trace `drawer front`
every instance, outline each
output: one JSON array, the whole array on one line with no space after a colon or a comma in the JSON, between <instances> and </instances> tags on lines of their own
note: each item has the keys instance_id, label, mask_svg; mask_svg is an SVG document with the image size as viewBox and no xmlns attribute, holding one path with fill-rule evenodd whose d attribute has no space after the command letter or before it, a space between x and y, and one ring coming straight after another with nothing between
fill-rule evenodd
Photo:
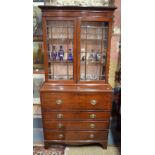
<instances>
[{"instance_id":1,"label":"drawer front","mask_svg":"<svg viewBox=\"0 0 155 155\"><path fill-rule=\"evenodd\" d=\"M109 125L109 121L68 121L70 122L66 121L44 121L44 127L45 129L56 130L108 130Z\"/></svg>"},{"instance_id":2,"label":"drawer front","mask_svg":"<svg viewBox=\"0 0 155 155\"><path fill-rule=\"evenodd\" d=\"M72 109L79 110L111 110L111 95L106 93L76 93L43 93L42 98L42 108L45 110L57 110L55 109L64 110L68 110Z\"/></svg>"},{"instance_id":3,"label":"drawer front","mask_svg":"<svg viewBox=\"0 0 155 155\"><path fill-rule=\"evenodd\" d=\"M79 105L83 105L82 109L83 108L84 109L85 108L91 110L111 110L111 94L105 93L77 93L77 96Z\"/></svg>"},{"instance_id":4,"label":"drawer front","mask_svg":"<svg viewBox=\"0 0 155 155\"><path fill-rule=\"evenodd\" d=\"M73 111L63 112L60 111L56 112L42 112L43 116L43 119L46 120L50 120L54 119L59 120L81 120L85 119L96 120L106 120L108 119L109 121L110 113L111 112L95 112L97 111L93 112L71 112Z\"/></svg>"},{"instance_id":5,"label":"drawer front","mask_svg":"<svg viewBox=\"0 0 155 155\"><path fill-rule=\"evenodd\" d=\"M76 93L53 93L47 92L45 93L41 93L41 98L42 102L47 103L55 103L57 105L62 105L67 104L65 103L71 104L77 101L77 97ZM59 101L61 100L62 102Z\"/></svg>"},{"instance_id":6,"label":"drawer front","mask_svg":"<svg viewBox=\"0 0 155 155\"><path fill-rule=\"evenodd\" d=\"M108 135L108 132L100 131L77 131L79 132L75 131L69 131L65 132L61 131L56 131L44 130L45 140L106 140Z\"/></svg>"}]
</instances>

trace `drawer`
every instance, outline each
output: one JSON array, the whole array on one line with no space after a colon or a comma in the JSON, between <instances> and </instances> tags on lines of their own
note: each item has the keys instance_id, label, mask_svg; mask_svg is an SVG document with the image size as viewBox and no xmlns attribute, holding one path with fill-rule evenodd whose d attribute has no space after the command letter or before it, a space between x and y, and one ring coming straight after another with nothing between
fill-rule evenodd
<instances>
[{"instance_id":1,"label":"drawer","mask_svg":"<svg viewBox=\"0 0 155 155\"><path fill-rule=\"evenodd\" d=\"M59 105L67 103L71 104L72 103L77 101L77 97L76 93L53 93L48 92L44 93L41 93L41 98L42 102L49 103L55 103L57 106L57 104Z\"/></svg>"},{"instance_id":2,"label":"drawer","mask_svg":"<svg viewBox=\"0 0 155 155\"><path fill-rule=\"evenodd\" d=\"M58 110L56 109L63 110L68 110L72 109L79 110L111 110L111 95L110 95L107 93L77 93L79 94L73 93L43 93L42 98L41 96L42 104L42 108L45 110Z\"/></svg>"},{"instance_id":3,"label":"drawer","mask_svg":"<svg viewBox=\"0 0 155 155\"><path fill-rule=\"evenodd\" d=\"M56 131L44 130L45 140L106 140L108 135L108 132L100 131L77 131L79 132L75 131Z\"/></svg>"},{"instance_id":4,"label":"drawer","mask_svg":"<svg viewBox=\"0 0 155 155\"><path fill-rule=\"evenodd\" d=\"M41 93L41 99L42 109L45 110L55 110L59 109L59 110L63 109L61 110L67 109L71 109L75 108L75 110L78 104L77 103L77 97L76 93Z\"/></svg>"},{"instance_id":5,"label":"drawer","mask_svg":"<svg viewBox=\"0 0 155 155\"><path fill-rule=\"evenodd\" d=\"M45 129L58 130L108 130L109 126L109 121L49 121L51 120L47 121L45 119L44 123L44 127Z\"/></svg>"},{"instance_id":6,"label":"drawer","mask_svg":"<svg viewBox=\"0 0 155 155\"><path fill-rule=\"evenodd\" d=\"M79 105L81 105L81 103L84 107L84 108L88 109L99 110L111 110L111 106L112 102L111 98L111 94L107 93L77 93L77 96Z\"/></svg>"},{"instance_id":7,"label":"drawer","mask_svg":"<svg viewBox=\"0 0 155 155\"><path fill-rule=\"evenodd\" d=\"M94 111L95 112L91 111L93 112L81 112L79 111L75 112L71 111L65 112L57 111L59 112L42 112L43 116L43 119L46 120L50 120L54 119L61 120L81 120L85 119L96 120L106 120L108 119L109 121L110 113L111 112L100 112L102 111L98 112Z\"/></svg>"}]
</instances>

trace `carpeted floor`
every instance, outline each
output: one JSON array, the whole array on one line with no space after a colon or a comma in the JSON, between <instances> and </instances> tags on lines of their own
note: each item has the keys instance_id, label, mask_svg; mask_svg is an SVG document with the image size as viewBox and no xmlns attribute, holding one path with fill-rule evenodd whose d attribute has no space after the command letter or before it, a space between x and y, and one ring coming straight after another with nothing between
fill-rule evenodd
<instances>
[{"instance_id":1,"label":"carpeted floor","mask_svg":"<svg viewBox=\"0 0 155 155\"><path fill-rule=\"evenodd\" d=\"M44 147L34 147L33 150L33 155L64 155L64 152L65 148L56 147L52 147L48 149L44 149Z\"/></svg>"},{"instance_id":2,"label":"carpeted floor","mask_svg":"<svg viewBox=\"0 0 155 155\"><path fill-rule=\"evenodd\" d=\"M33 155L118 155L122 154L120 152L120 148L118 147L109 146L107 149L102 149L101 147L97 146L90 146L74 147L73 146L69 147L63 148L59 147L52 147L47 150L46 150L42 147L34 147L33 151Z\"/></svg>"}]
</instances>

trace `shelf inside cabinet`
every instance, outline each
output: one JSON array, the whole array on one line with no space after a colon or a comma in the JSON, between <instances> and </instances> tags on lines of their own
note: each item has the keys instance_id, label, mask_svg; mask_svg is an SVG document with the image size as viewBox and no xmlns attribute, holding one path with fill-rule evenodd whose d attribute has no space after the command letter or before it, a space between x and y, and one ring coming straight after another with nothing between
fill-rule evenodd
<instances>
[{"instance_id":1,"label":"shelf inside cabinet","mask_svg":"<svg viewBox=\"0 0 155 155\"><path fill-rule=\"evenodd\" d=\"M80 80L84 81L88 81L99 80L105 80L105 75L99 76L98 77L94 75L85 75L87 76L81 75Z\"/></svg>"},{"instance_id":2,"label":"shelf inside cabinet","mask_svg":"<svg viewBox=\"0 0 155 155\"><path fill-rule=\"evenodd\" d=\"M81 26L81 28L86 28L99 29L108 29L108 27L106 26L101 27L99 26L91 26L87 25L89 26Z\"/></svg>"},{"instance_id":3,"label":"shelf inside cabinet","mask_svg":"<svg viewBox=\"0 0 155 155\"><path fill-rule=\"evenodd\" d=\"M67 40L65 41L69 40L73 40L73 38L57 37L53 38L49 38L48 37L47 42L50 43L54 40ZM97 41L95 40L103 41L107 41L107 39L97 38L81 38L81 41Z\"/></svg>"},{"instance_id":4,"label":"shelf inside cabinet","mask_svg":"<svg viewBox=\"0 0 155 155\"><path fill-rule=\"evenodd\" d=\"M105 49L107 48L103 49L103 52L99 52L99 54L104 54L105 56L107 49ZM87 53L93 53L88 51L89 52L81 52L83 51L79 52L82 54Z\"/></svg>"},{"instance_id":5,"label":"shelf inside cabinet","mask_svg":"<svg viewBox=\"0 0 155 155\"><path fill-rule=\"evenodd\" d=\"M51 25L47 25L47 28L74 28L74 26L57 26Z\"/></svg>"},{"instance_id":6,"label":"shelf inside cabinet","mask_svg":"<svg viewBox=\"0 0 155 155\"><path fill-rule=\"evenodd\" d=\"M86 61L86 62L81 60L81 65L86 64L84 63L92 65L96 65L99 64L97 65L104 64L104 62L102 61Z\"/></svg>"},{"instance_id":7,"label":"shelf inside cabinet","mask_svg":"<svg viewBox=\"0 0 155 155\"><path fill-rule=\"evenodd\" d=\"M97 41L95 40L103 41L107 41L107 39L102 40L102 38L81 38L81 41Z\"/></svg>"},{"instance_id":8,"label":"shelf inside cabinet","mask_svg":"<svg viewBox=\"0 0 155 155\"><path fill-rule=\"evenodd\" d=\"M70 64L73 64L73 62L66 60L50 60L47 62L52 63L56 63L60 64L58 63L63 64L61 63L68 64L66 63Z\"/></svg>"},{"instance_id":9,"label":"shelf inside cabinet","mask_svg":"<svg viewBox=\"0 0 155 155\"><path fill-rule=\"evenodd\" d=\"M48 38L47 37L47 42L49 42L49 43L53 41L54 40L73 40L73 38L68 38L66 37L67 38L63 37L58 36L60 37Z\"/></svg>"},{"instance_id":10,"label":"shelf inside cabinet","mask_svg":"<svg viewBox=\"0 0 155 155\"><path fill-rule=\"evenodd\" d=\"M73 80L73 75L54 75L50 74L48 75L49 79L54 80Z\"/></svg>"}]
</instances>

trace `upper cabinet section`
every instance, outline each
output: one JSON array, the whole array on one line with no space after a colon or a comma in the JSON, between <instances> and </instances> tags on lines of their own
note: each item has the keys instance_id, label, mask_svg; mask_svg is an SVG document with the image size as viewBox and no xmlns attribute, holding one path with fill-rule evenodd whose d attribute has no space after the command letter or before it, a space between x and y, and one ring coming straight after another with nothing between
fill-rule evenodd
<instances>
[{"instance_id":1,"label":"upper cabinet section","mask_svg":"<svg viewBox=\"0 0 155 155\"><path fill-rule=\"evenodd\" d=\"M44 53L45 79L46 82L50 82L56 84L90 84L103 84L108 82L108 77L110 57L110 49L113 17L114 7L67 7L39 6L42 10L43 22L43 31Z\"/></svg>"}]
</instances>

